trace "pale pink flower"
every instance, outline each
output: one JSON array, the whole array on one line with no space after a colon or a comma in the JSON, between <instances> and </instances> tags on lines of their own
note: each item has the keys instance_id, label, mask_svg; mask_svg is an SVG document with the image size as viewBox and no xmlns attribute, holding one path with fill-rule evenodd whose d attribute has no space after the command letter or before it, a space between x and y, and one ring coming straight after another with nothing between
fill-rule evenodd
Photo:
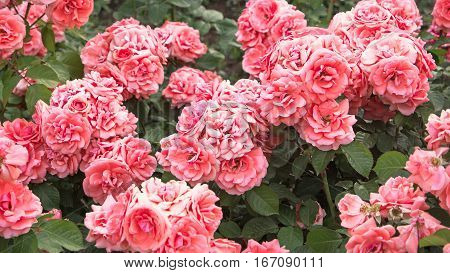
<instances>
[{"instance_id":1,"label":"pale pink flower","mask_svg":"<svg viewBox=\"0 0 450 273\"><path fill-rule=\"evenodd\" d=\"M52 22L57 25L67 28L72 28L76 27L79 28L88 22L90 16L93 11L94 7L94 0L57 0L48 7L47 11L47 15Z\"/></svg>"},{"instance_id":2,"label":"pale pink flower","mask_svg":"<svg viewBox=\"0 0 450 273\"><path fill-rule=\"evenodd\" d=\"M210 253L240 253L241 251L241 245L231 240L227 239L224 239L220 238L222 239L217 239L211 240L210 245Z\"/></svg>"},{"instance_id":3,"label":"pale pink flower","mask_svg":"<svg viewBox=\"0 0 450 273\"><path fill-rule=\"evenodd\" d=\"M264 71L264 67L262 61L262 57L266 55L268 48L263 44L258 44L256 46L246 50L244 56L243 55L242 66L244 71L256 77L262 72Z\"/></svg>"},{"instance_id":4,"label":"pale pink flower","mask_svg":"<svg viewBox=\"0 0 450 273\"><path fill-rule=\"evenodd\" d=\"M352 230L350 239L345 246L347 250L347 253L373 253L398 252L398 248L396 243L392 239L396 231L394 227L390 225L386 225L381 227L377 227L374 218L371 218L363 224L359 226Z\"/></svg>"},{"instance_id":5,"label":"pale pink flower","mask_svg":"<svg viewBox=\"0 0 450 273\"><path fill-rule=\"evenodd\" d=\"M443 248L443 253L450 253L450 243L446 244Z\"/></svg>"},{"instance_id":6,"label":"pale pink flower","mask_svg":"<svg viewBox=\"0 0 450 273\"><path fill-rule=\"evenodd\" d=\"M290 252L283 247L285 246L280 246L279 240L275 239L271 241L262 242L261 244L256 241L252 239L251 238L248 242L247 247L242 253L288 253Z\"/></svg>"},{"instance_id":7,"label":"pale pink flower","mask_svg":"<svg viewBox=\"0 0 450 273\"><path fill-rule=\"evenodd\" d=\"M27 149L23 146L17 144L12 140L4 136L0 136L0 179L7 180L17 180L22 173L22 170L26 168L29 157Z\"/></svg>"},{"instance_id":8,"label":"pale pink flower","mask_svg":"<svg viewBox=\"0 0 450 273\"><path fill-rule=\"evenodd\" d=\"M283 2L275 0L254 0L248 2L247 6L249 15L249 21L252 26L255 30L259 32L266 33L271 29L278 20L279 16L279 11Z\"/></svg>"},{"instance_id":9,"label":"pale pink flower","mask_svg":"<svg viewBox=\"0 0 450 273\"><path fill-rule=\"evenodd\" d=\"M439 198L440 203L439 204L442 208L448 212L450 212L450 183L447 183L447 186L435 195ZM450 177L450 167L448 166L447 165L446 171L448 176Z\"/></svg>"},{"instance_id":10,"label":"pale pink flower","mask_svg":"<svg viewBox=\"0 0 450 273\"><path fill-rule=\"evenodd\" d=\"M241 195L254 187L260 186L263 178L264 178L267 172L268 164L266 157L265 157L261 148L255 148L241 157L228 160L221 161L220 166L220 170L215 180L219 187L226 191L228 194Z\"/></svg>"},{"instance_id":11,"label":"pale pink flower","mask_svg":"<svg viewBox=\"0 0 450 273\"><path fill-rule=\"evenodd\" d=\"M263 34L257 31L252 25L250 21L250 14L247 8L243 10L237 22L238 26L238 30L236 33L236 40L241 43L244 50L251 48L257 45L262 43L263 39L265 38Z\"/></svg>"},{"instance_id":12,"label":"pale pink flower","mask_svg":"<svg viewBox=\"0 0 450 273\"><path fill-rule=\"evenodd\" d=\"M352 115L348 115L349 107L349 103L346 99L338 103L332 100L326 101L316 105L311 105L307 113L300 123L296 127L297 130L302 138L306 141L319 149L324 151L331 150L337 150L339 146L348 144L354 140L355 134L352 127L356 122L356 118Z\"/></svg>"},{"instance_id":13,"label":"pale pink flower","mask_svg":"<svg viewBox=\"0 0 450 273\"><path fill-rule=\"evenodd\" d=\"M286 37L294 33L299 32L303 30L307 27L307 21L305 20L305 16L301 11L297 10L295 6L291 5L283 5L279 11L277 15L278 19L274 25L270 29L270 38L273 43L277 41L282 37Z\"/></svg>"},{"instance_id":14,"label":"pale pink flower","mask_svg":"<svg viewBox=\"0 0 450 273\"><path fill-rule=\"evenodd\" d=\"M118 160L104 158L93 161L85 171L86 177L83 182L83 188L86 195L93 198L95 202L102 204L109 194L114 197L123 192L133 183L132 176L128 167L126 164Z\"/></svg>"},{"instance_id":15,"label":"pale pink flower","mask_svg":"<svg viewBox=\"0 0 450 273\"><path fill-rule=\"evenodd\" d=\"M159 163L166 171L170 171L177 178L188 182L192 185L213 180L216 176L217 171L219 167L219 162L216 157L212 147L203 141L199 141L194 138L186 137L175 134L161 140L161 152L155 153Z\"/></svg>"},{"instance_id":16,"label":"pale pink flower","mask_svg":"<svg viewBox=\"0 0 450 273\"><path fill-rule=\"evenodd\" d=\"M37 222L37 218L42 214L42 207L39 198L32 193L27 187L13 181L4 180L0 175L0 236L6 239L16 237L29 232L32 225Z\"/></svg>"},{"instance_id":17,"label":"pale pink flower","mask_svg":"<svg viewBox=\"0 0 450 273\"><path fill-rule=\"evenodd\" d=\"M440 116L434 115L436 114L431 114L428 119L428 123L426 125L426 129L429 135L424 139L428 143L427 148L430 149L436 149L441 146L445 146L450 144L450 109L442 111Z\"/></svg>"},{"instance_id":18,"label":"pale pink flower","mask_svg":"<svg viewBox=\"0 0 450 273\"><path fill-rule=\"evenodd\" d=\"M351 194L347 194L338 202L338 208L341 214L339 216L341 220L341 226L351 229L357 227L366 221L368 218L369 213L368 212L369 204L363 201L359 196Z\"/></svg>"},{"instance_id":19,"label":"pale pink flower","mask_svg":"<svg viewBox=\"0 0 450 273\"><path fill-rule=\"evenodd\" d=\"M409 180L416 184L420 186L424 192L434 192L442 190L446 185L450 183L450 178L447 174L444 166L442 157L448 150L448 148L440 148L433 151L427 151L416 148L415 152L411 155L406 163L405 169L411 173Z\"/></svg>"},{"instance_id":20,"label":"pale pink flower","mask_svg":"<svg viewBox=\"0 0 450 273\"><path fill-rule=\"evenodd\" d=\"M369 0L365 0L357 3L355 7L352 9L353 17L353 22L358 25L362 25L370 27L376 27L382 25L387 25L393 22L393 17L391 13L387 10L381 6L375 1Z\"/></svg>"},{"instance_id":21,"label":"pale pink flower","mask_svg":"<svg viewBox=\"0 0 450 273\"><path fill-rule=\"evenodd\" d=\"M450 15L450 1L446 0L436 0L434 8L432 13L433 19L433 25L437 26L439 30L441 30L445 33L450 33Z\"/></svg>"}]
</instances>

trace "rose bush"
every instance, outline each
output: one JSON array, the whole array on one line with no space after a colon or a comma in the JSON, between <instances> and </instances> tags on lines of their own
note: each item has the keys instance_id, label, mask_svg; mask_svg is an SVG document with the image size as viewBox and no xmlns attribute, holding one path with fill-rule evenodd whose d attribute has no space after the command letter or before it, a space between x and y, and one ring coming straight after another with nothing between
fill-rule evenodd
<instances>
[{"instance_id":1,"label":"rose bush","mask_svg":"<svg viewBox=\"0 0 450 273\"><path fill-rule=\"evenodd\" d=\"M57 252L252 253L319 252L449 252L450 204L450 133L449 44L448 1L381 0L341 1L269 0L229 1L131 1L11 0L0 2L0 252Z\"/></svg>"}]
</instances>

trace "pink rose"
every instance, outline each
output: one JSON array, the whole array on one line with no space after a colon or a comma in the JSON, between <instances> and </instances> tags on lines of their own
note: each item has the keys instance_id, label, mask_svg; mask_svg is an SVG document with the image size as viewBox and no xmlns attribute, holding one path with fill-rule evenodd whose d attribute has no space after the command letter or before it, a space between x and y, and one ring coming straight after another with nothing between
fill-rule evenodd
<instances>
[{"instance_id":1,"label":"pink rose","mask_svg":"<svg viewBox=\"0 0 450 273\"><path fill-rule=\"evenodd\" d=\"M262 242L261 244L256 241L252 239L248 241L247 248L241 253L289 253L289 251L285 249L286 248L280 246L279 241L275 239L269 242Z\"/></svg>"},{"instance_id":2,"label":"pink rose","mask_svg":"<svg viewBox=\"0 0 450 273\"><path fill-rule=\"evenodd\" d=\"M381 227L377 227L374 218L371 218L363 224L359 226L352 230L350 238L346 245L347 253L373 253L398 252L396 243L392 239L395 233L395 228L390 225L383 226Z\"/></svg>"},{"instance_id":3,"label":"pink rose","mask_svg":"<svg viewBox=\"0 0 450 273\"><path fill-rule=\"evenodd\" d=\"M236 33L236 40L242 44L242 49L246 50L255 46L261 44L264 38L263 34L257 31L252 25L250 21L250 14L247 7L243 11L237 21L238 25L238 29Z\"/></svg>"},{"instance_id":4,"label":"pink rose","mask_svg":"<svg viewBox=\"0 0 450 273\"><path fill-rule=\"evenodd\" d=\"M450 253L450 243L446 244L443 248L443 253Z\"/></svg>"},{"instance_id":5,"label":"pink rose","mask_svg":"<svg viewBox=\"0 0 450 273\"><path fill-rule=\"evenodd\" d=\"M391 13L378 4L376 1L369 0L365 0L357 3L357 4L352 11L353 13L353 22L358 25L364 25L370 27L376 27L382 25L386 25L392 22L393 20Z\"/></svg>"},{"instance_id":6,"label":"pink rose","mask_svg":"<svg viewBox=\"0 0 450 273\"><path fill-rule=\"evenodd\" d=\"M128 166L124 163L117 160L104 158L93 161L85 171L86 177L83 182L83 188L86 195L93 198L95 202L102 204L109 194L115 197L126 190L132 183L132 177Z\"/></svg>"},{"instance_id":7,"label":"pink rose","mask_svg":"<svg viewBox=\"0 0 450 273\"><path fill-rule=\"evenodd\" d=\"M52 209L46 213L41 214L41 216L45 216L49 218L46 218L46 221L54 220L58 220L62 219L62 211L58 209L54 208L55 209Z\"/></svg>"},{"instance_id":8,"label":"pink rose","mask_svg":"<svg viewBox=\"0 0 450 273\"><path fill-rule=\"evenodd\" d=\"M213 180L216 176L217 171L219 167L219 163L214 154L212 147L202 142L197 141L196 139L177 135L175 134L161 140L161 152L155 153L159 163L165 170L170 172L179 179L187 181L192 185Z\"/></svg>"},{"instance_id":9,"label":"pink rose","mask_svg":"<svg viewBox=\"0 0 450 273\"><path fill-rule=\"evenodd\" d=\"M24 43L23 48L24 46L24 55L29 56L44 56L47 52L47 50L44 45L42 41L42 37L41 33L38 28L31 28L30 33L31 39Z\"/></svg>"},{"instance_id":10,"label":"pink rose","mask_svg":"<svg viewBox=\"0 0 450 273\"><path fill-rule=\"evenodd\" d=\"M268 164L266 157L265 157L261 148L254 148L253 150L241 157L225 161L221 161L220 169L215 181L221 189L225 190L228 194L240 195L253 188L261 185L262 180L265 176L267 172Z\"/></svg>"},{"instance_id":11,"label":"pink rose","mask_svg":"<svg viewBox=\"0 0 450 273\"><path fill-rule=\"evenodd\" d=\"M389 110L389 106L382 103L378 96L372 96L363 107L364 111L364 119L369 120L380 120L386 123L387 122L392 118L394 117L396 113L395 111L391 111Z\"/></svg>"},{"instance_id":12,"label":"pink rose","mask_svg":"<svg viewBox=\"0 0 450 273\"><path fill-rule=\"evenodd\" d=\"M225 239L215 239L210 241L210 253L240 253L241 251L241 245L231 240Z\"/></svg>"},{"instance_id":13,"label":"pink rose","mask_svg":"<svg viewBox=\"0 0 450 273\"><path fill-rule=\"evenodd\" d=\"M265 45L261 44L258 44L258 45L245 51L245 53L243 57L242 64L243 70L251 75L256 76L261 72L263 72L264 68L262 62L262 57L266 54L268 49Z\"/></svg>"},{"instance_id":14,"label":"pink rose","mask_svg":"<svg viewBox=\"0 0 450 273\"><path fill-rule=\"evenodd\" d=\"M16 119L12 121L5 121L3 124L3 134L7 137L12 140L17 144L23 146L32 143L39 143L41 140L40 130L38 125L32 122L29 122L24 119Z\"/></svg>"},{"instance_id":15,"label":"pink rose","mask_svg":"<svg viewBox=\"0 0 450 273\"><path fill-rule=\"evenodd\" d=\"M78 171L81 159L81 153L69 154L64 154L56 152L51 149L47 147L45 150L45 154L48 160L49 167L48 171L50 174L58 176L60 178L64 178L76 174Z\"/></svg>"},{"instance_id":16,"label":"pink rose","mask_svg":"<svg viewBox=\"0 0 450 273\"><path fill-rule=\"evenodd\" d=\"M189 215L202 226L205 227L211 237L219 226L223 216L221 207L219 207L215 204L219 199L214 192L210 190L206 184L201 185L199 184L193 188L191 193L191 197L186 207Z\"/></svg>"},{"instance_id":17,"label":"pink rose","mask_svg":"<svg viewBox=\"0 0 450 273\"><path fill-rule=\"evenodd\" d=\"M87 242L95 242L95 246L98 248L106 248L107 251L122 251L126 250L123 235L123 229L122 227L127 209L127 204L116 200L109 194L102 206L92 205L92 212L86 213L86 217L84 223L89 232L86 238Z\"/></svg>"},{"instance_id":18,"label":"pink rose","mask_svg":"<svg viewBox=\"0 0 450 273\"><path fill-rule=\"evenodd\" d=\"M84 172L88 168L90 164L97 159L104 158L111 158L118 155L113 154L113 151L116 146L116 142L120 142L119 138L110 138L107 140L93 138L90 143L90 144L82 153L82 161L80 164L80 170Z\"/></svg>"},{"instance_id":19,"label":"pink rose","mask_svg":"<svg viewBox=\"0 0 450 273\"><path fill-rule=\"evenodd\" d=\"M49 6L47 11L47 15L52 22L57 25L67 28L72 28L77 27L79 28L88 22L90 16L93 11L94 7L94 0L57 0Z\"/></svg>"},{"instance_id":20,"label":"pink rose","mask_svg":"<svg viewBox=\"0 0 450 273\"><path fill-rule=\"evenodd\" d=\"M396 22L396 24L399 29L407 31L411 33L414 33L420 30L420 28L422 25L422 18L420 14L419 10L414 0L377 0L378 3L392 14Z\"/></svg>"},{"instance_id":21,"label":"pink rose","mask_svg":"<svg viewBox=\"0 0 450 273\"><path fill-rule=\"evenodd\" d=\"M41 215L42 211L42 207L39 198L32 193L27 187L13 181L4 180L0 176L0 236L6 239L8 239L19 236L23 234L28 233L32 225L37 222L37 217Z\"/></svg>"},{"instance_id":22,"label":"pink rose","mask_svg":"<svg viewBox=\"0 0 450 273\"><path fill-rule=\"evenodd\" d=\"M6 59L17 49L22 48L24 39L26 34L26 30L23 21L19 16L14 14L10 9L6 8L2 8L0 11L0 27L2 30L2 34L0 38L0 54L2 59Z\"/></svg>"},{"instance_id":23,"label":"pink rose","mask_svg":"<svg viewBox=\"0 0 450 273\"><path fill-rule=\"evenodd\" d=\"M169 46L170 56L177 58L184 62L193 62L207 52L207 46L201 42L200 37L199 31L190 27L186 23L180 22L174 22L166 21L161 28L162 31L166 31L170 33L170 37L169 39L171 42Z\"/></svg>"},{"instance_id":24,"label":"pink rose","mask_svg":"<svg viewBox=\"0 0 450 273\"><path fill-rule=\"evenodd\" d=\"M340 145L345 145L350 143L354 140L355 134L352 127L356 122L356 118L352 115L348 115L349 107L349 103L346 99L338 103L336 101L330 100L317 105L311 105L306 115L296 128L302 138L309 143L321 150L325 151L338 149Z\"/></svg>"},{"instance_id":25,"label":"pink rose","mask_svg":"<svg viewBox=\"0 0 450 273\"><path fill-rule=\"evenodd\" d=\"M278 12L282 5L280 1L274 0L254 0L249 2L248 2L247 6L249 14L249 21L252 26L256 31L264 33L268 32L278 20L279 16Z\"/></svg>"},{"instance_id":26,"label":"pink rose","mask_svg":"<svg viewBox=\"0 0 450 273\"><path fill-rule=\"evenodd\" d=\"M15 142L8 138L0 136L0 179L9 180L17 180L22 173L22 170L26 167L29 157L28 152L26 148L20 145L15 144Z\"/></svg>"},{"instance_id":27,"label":"pink rose","mask_svg":"<svg viewBox=\"0 0 450 273\"><path fill-rule=\"evenodd\" d=\"M346 194L338 203L338 208L341 214L339 216L341 220L341 226L351 229L355 228L359 226L365 222L368 218L369 208L370 208L369 204L363 201L359 196L350 194Z\"/></svg>"},{"instance_id":28,"label":"pink rose","mask_svg":"<svg viewBox=\"0 0 450 273\"><path fill-rule=\"evenodd\" d=\"M123 225L123 229L124 235L132 250L142 252L155 251L163 245L173 229L166 215L165 215L155 206L144 200L140 200L139 202L131 207L127 210Z\"/></svg>"},{"instance_id":29,"label":"pink rose","mask_svg":"<svg viewBox=\"0 0 450 273\"><path fill-rule=\"evenodd\" d=\"M321 204L316 201L315 202L318 207L318 211L314 220L313 225L323 225L323 220L326 215L327 215L326 212L320 205ZM302 207L301 205L303 204L297 204L296 207L296 222L299 227L303 229L307 228L306 227L304 223L300 221L300 218L299 218L301 211Z\"/></svg>"},{"instance_id":30,"label":"pink rose","mask_svg":"<svg viewBox=\"0 0 450 273\"><path fill-rule=\"evenodd\" d=\"M426 125L426 129L429 135L424 139L428 143L427 148L430 149L436 149L441 146L445 146L450 144L450 109L442 111L440 116L434 115L436 114L431 114L428 119L428 123Z\"/></svg>"},{"instance_id":31,"label":"pink rose","mask_svg":"<svg viewBox=\"0 0 450 273\"><path fill-rule=\"evenodd\" d=\"M183 217L187 215L186 207L188 202L191 197L191 190L185 181L176 181L172 180L168 182L164 183L159 179L155 178L151 178L143 183L142 184L142 191L147 197L149 201L163 211L173 219L175 217Z\"/></svg>"},{"instance_id":32,"label":"pink rose","mask_svg":"<svg viewBox=\"0 0 450 273\"><path fill-rule=\"evenodd\" d=\"M41 124L42 135L45 142L53 151L65 154L74 154L80 152L80 150L85 148L89 145L92 132L92 129L87 119L77 114L75 114L67 110L56 107L50 107L47 112L42 118L42 126Z\"/></svg>"},{"instance_id":33,"label":"pink rose","mask_svg":"<svg viewBox=\"0 0 450 273\"><path fill-rule=\"evenodd\" d=\"M383 217L388 217L392 210L400 210L400 213L408 213L413 210L420 209L425 210L429 208L425 201L426 200L425 193L419 189L415 189L411 178L397 177L393 178L389 178L385 184L379 188L378 193L370 193L370 203L373 205L380 205L380 212Z\"/></svg>"},{"instance_id":34,"label":"pink rose","mask_svg":"<svg viewBox=\"0 0 450 273\"><path fill-rule=\"evenodd\" d=\"M295 6L291 5L284 5L279 11L279 18L270 30L270 38L274 43L278 41L281 37L287 37L293 33L301 31L307 27L307 22L305 19L305 15L300 11L295 9Z\"/></svg>"},{"instance_id":35,"label":"pink rose","mask_svg":"<svg viewBox=\"0 0 450 273\"><path fill-rule=\"evenodd\" d=\"M171 227L170 234L167 240L164 245L157 251L163 253L209 253L210 235L206 229L200 223L189 217L184 217L175 222Z\"/></svg>"},{"instance_id":36,"label":"pink rose","mask_svg":"<svg viewBox=\"0 0 450 273\"><path fill-rule=\"evenodd\" d=\"M266 85L261 92L260 98L258 100L258 104L260 105L261 115L274 125L277 126L283 123L289 126L296 124L306 113L306 95L302 87L299 83L297 78L287 70L281 70L273 71L272 76L274 79L270 84Z\"/></svg>"},{"instance_id":37,"label":"pink rose","mask_svg":"<svg viewBox=\"0 0 450 273\"><path fill-rule=\"evenodd\" d=\"M437 26L441 29L442 29L444 33L450 33L450 1L446 0L436 0L436 2L432 13L433 19L433 24Z\"/></svg>"},{"instance_id":38,"label":"pink rose","mask_svg":"<svg viewBox=\"0 0 450 273\"><path fill-rule=\"evenodd\" d=\"M34 183L40 183L44 181L47 173L47 168L49 167L45 147L42 143L30 144L24 146L28 152L28 157L27 164L21 168L21 174L17 179L19 183L27 184L31 182Z\"/></svg>"},{"instance_id":39,"label":"pink rose","mask_svg":"<svg viewBox=\"0 0 450 273\"><path fill-rule=\"evenodd\" d=\"M450 178L447 174L444 166L442 157L448 150L448 148L440 148L433 151L426 151L416 148L415 152L411 155L406 163L405 169L411 173L409 180L416 184L420 186L424 192L434 191L434 192L442 190L446 185L450 183Z\"/></svg>"},{"instance_id":40,"label":"pink rose","mask_svg":"<svg viewBox=\"0 0 450 273\"><path fill-rule=\"evenodd\" d=\"M325 101L329 99L335 99L341 95L347 87L349 83L349 79L351 71L345 59L334 52L326 49L319 49L313 53L300 71L300 76L307 89L310 101Z\"/></svg>"},{"instance_id":41,"label":"pink rose","mask_svg":"<svg viewBox=\"0 0 450 273\"><path fill-rule=\"evenodd\" d=\"M450 183L447 183L447 186L439 192L437 193L436 194L440 202L439 204L442 208L448 212L450 212ZM448 166L447 165L446 171L448 176L450 177L450 167Z\"/></svg>"}]
</instances>

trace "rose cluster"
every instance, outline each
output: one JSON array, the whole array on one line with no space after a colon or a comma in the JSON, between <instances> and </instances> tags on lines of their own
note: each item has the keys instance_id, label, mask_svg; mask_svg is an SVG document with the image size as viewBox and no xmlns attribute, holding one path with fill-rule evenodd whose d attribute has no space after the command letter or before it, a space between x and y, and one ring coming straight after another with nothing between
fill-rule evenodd
<instances>
[{"instance_id":1,"label":"rose cluster","mask_svg":"<svg viewBox=\"0 0 450 273\"><path fill-rule=\"evenodd\" d=\"M370 193L370 203L364 202L360 197L350 194L345 195L338 205L340 211L341 225L347 228L351 237L346 246L347 252L407 252L412 253L417 252L419 240L434 233L439 230L447 228L426 211L429 207L426 202L426 193L430 193L436 196L440 201L440 206L450 213L450 168L442 157L448 151L448 140L443 140L439 143L434 142L432 138L428 138L429 148L435 149L428 151L416 148L415 152L410 156L405 168L410 174L409 178L397 177L388 179L386 183L378 189L378 193ZM434 115L430 116L429 128L439 122L448 121L447 112L443 112L441 119ZM433 132L437 134L446 130L441 127ZM439 147L440 143L447 147Z\"/></svg>"},{"instance_id":2,"label":"rose cluster","mask_svg":"<svg viewBox=\"0 0 450 273\"><path fill-rule=\"evenodd\" d=\"M206 53L207 47L200 42L199 32L183 23L173 22L167 22L160 28L155 30L147 26L141 25L137 20L130 18L117 22L87 42L81 53L81 57L86 73L93 71L99 72L103 76L114 78L124 89L122 94L125 100L132 97L146 99L152 94L157 92L160 84L164 82L164 67L168 57L172 56L187 62L195 59Z\"/></svg>"},{"instance_id":3,"label":"rose cluster","mask_svg":"<svg viewBox=\"0 0 450 273\"><path fill-rule=\"evenodd\" d=\"M177 124L177 133L161 140L161 151L156 154L159 163L165 170L169 171L179 179L187 181L192 185L213 180L223 189L231 194L240 195L254 187L260 185L267 172L268 162L264 153L270 153L271 148L271 141L268 124L261 116L257 101L261 87L257 81L247 80L240 80L233 86L227 81L219 82L216 76L212 82L205 82L202 72L191 69L183 68L174 74L182 73L186 76L177 78L175 83L172 77L165 92L167 97L167 90L177 90L177 94L171 91L173 101L191 103L183 109ZM194 83L189 80L194 78L198 81ZM200 95L201 90L209 91ZM186 94L190 94L187 101Z\"/></svg>"},{"instance_id":4,"label":"rose cluster","mask_svg":"<svg viewBox=\"0 0 450 273\"><path fill-rule=\"evenodd\" d=\"M432 14L433 18L432 24L429 31L435 35L437 36L441 36L441 35L449 37L450 35L450 1L448 0L436 0L433 10Z\"/></svg>"},{"instance_id":5,"label":"rose cluster","mask_svg":"<svg viewBox=\"0 0 450 273\"><path fill-rule=\"evenodd\" d=\"M140 189L134 186L129 187L126 191L114 197L109 194L102 206L93 206L93 212L86 213L85 224L89 231L87 238L88 242L95 242L96 247L104 248L108 251L178 253L241 253L241 245L228 239L214 239L213 235L217 229L222 218L222 209L214 204L220 199L205 185L197 185L191 189L184 181L171 181L164 183L155 177L143 182ZM281 248L277 240L260 244L250 239L247 249L243 252L288 252Z\"/></svg>"},{"instance_id":6,"label":"rose cluster","mask_svg":"<svg viewBox=\"0 0 450 273\"><path fill-rule=\"evenodd\" d=\"M0 59L8 59L16 50L22 50L22 54L28 56L44 56L47 51L42 41L42 34L38 23L40 20L51 23L57 43L64 40L64 30L68 28L80 27L87 23L90 15L93 11L95 1L91 0L78 1L74 0L38 0L20 1L21 4L17 4L15 0L0 2L0 27L2 30L2 37L0 43Z\"/></svg>"},{"instance_id":7,"label":"rose cluster","mask_svg":"<svg viewBox=\"0 0 450 273\"><path fill-rule=\"evenodd\" d=\"M322 150L334 150L353 141L355 135L352 127L356 122L355 116L359 110L364 109L364 119L388 121L398 111L405 115L411 115L420 104L428 101L427 94L429 87L428 78L432 77L431 71L436 67L432 58L424 49L424 42L414 37L421 26L421 17L414 1L376 0L362 0L350 11L335 15L328 29L306 27L305 23L296 21L288 16L282 16L283 20L294 20L285 24L286 32L257 54L251 53L249 42L264 40L258 36L257 26L265 26L265 33L272 33L280 10L286 10L286 1L270 0L249 1L239 20L238 38L248 58L243 63L244 69L249 63L256 64L250 74L260 80L263 87L258 98L261 116L271 124L294 126L305 141Z\"/></svg>"}]
</instances>

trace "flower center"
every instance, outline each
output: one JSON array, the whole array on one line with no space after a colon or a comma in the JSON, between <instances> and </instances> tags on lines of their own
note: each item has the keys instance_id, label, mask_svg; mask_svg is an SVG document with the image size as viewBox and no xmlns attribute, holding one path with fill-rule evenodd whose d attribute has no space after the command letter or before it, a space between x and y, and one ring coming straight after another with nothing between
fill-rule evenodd
<instances>
[{"instance_id":1,"label":"flower center","mask_svg":"<svg viewBox=\"0 0 450 273\"><path fill-rule=\"evenodd\" d=\"M442 160L439 158L435 157L431 159L431 164L436 167L440 166L442 164Z\"/></svg>"}]
</instances>

